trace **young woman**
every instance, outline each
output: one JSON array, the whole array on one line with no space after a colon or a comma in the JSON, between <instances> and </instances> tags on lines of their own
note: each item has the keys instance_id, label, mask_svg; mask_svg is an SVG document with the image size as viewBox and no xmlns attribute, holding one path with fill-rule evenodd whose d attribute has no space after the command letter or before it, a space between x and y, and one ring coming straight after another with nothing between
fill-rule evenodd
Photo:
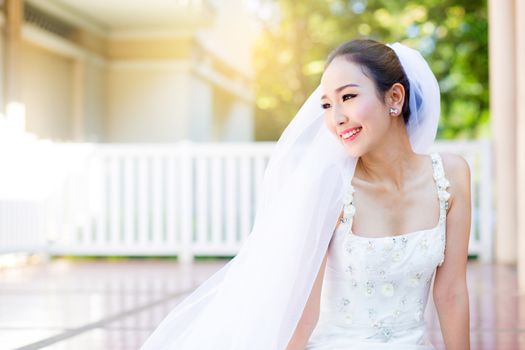
<instances>
[{"instance_id":1,"label":"young woman","mask_svg":"<svg viewBox=\"0 0 525 350\"><path fill-rule=\"evenodd\" d=\"M303 315L288 349L304 349L311 332L317 327L306 348L310 350L333 349L372 349L374 343L389 343L388 349L432 349L427 336L423 316L434 272L437 268L433 289L433 295L447 349L469 349L469 310L466 280L467 251L470 227L470 177L468 163L459 155L434 153L427 155L417 154L412 150L406 126L412 117L409 105L409 81L393 49L377 42L365 40L345 43L330 54L321 81L323 95L321 99L326 126L343 145L348 154L358 159L353 179L349 189L346 207L337 226Z\"/></svg>"},{"instance_id":2,"label":"young woman","mask_svg":"<svg viewBox=\"0 0 525 350\"><path fill-rule=\"evenodd\" d=\"M341 45L329 55L320 84L306 101L278 140L265 172L252 231L236 256L172 310L143 345L142 350L339 350L358 349L423 350L434 349L427 337L423 316L431 284L447 349L469 349L469 308L465 275L470 224L470 175L468 165L462 157L452 154L428 153L435 139L440 113L440 98L438 84L427 63L418 52L398 43L387 45L371 40L353 40Z\"/></svg>"}]
</instances>

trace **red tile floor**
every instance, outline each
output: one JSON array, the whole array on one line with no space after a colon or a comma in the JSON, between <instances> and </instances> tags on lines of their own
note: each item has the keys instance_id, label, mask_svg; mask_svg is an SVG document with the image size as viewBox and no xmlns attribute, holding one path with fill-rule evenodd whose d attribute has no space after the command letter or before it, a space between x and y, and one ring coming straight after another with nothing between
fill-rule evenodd
<instances>
[{"instance_id":1,"label":"red tile floor","mask_svg":"<svg viewBox=\"0 0 525 350\"><path fill-rule=\"evenodd\" d=\"M116 261L70 260L56 259L46 264L4 270L0 270L0 349L103 350L119 350L138 349L145 339L168 312L195 287L225 264L226 260L210 261L197 261L194 265L184 266L170 260L128 260ZM472 349L486 350L501 349L525 349L525 296L518 295L516 288L516 268L510 266L484 265L473 261L469 263L468 276L471 317L471 339ZM430 299L425 316L435 349L444 349L433 304Z\"/></svg>"}]
</instances>

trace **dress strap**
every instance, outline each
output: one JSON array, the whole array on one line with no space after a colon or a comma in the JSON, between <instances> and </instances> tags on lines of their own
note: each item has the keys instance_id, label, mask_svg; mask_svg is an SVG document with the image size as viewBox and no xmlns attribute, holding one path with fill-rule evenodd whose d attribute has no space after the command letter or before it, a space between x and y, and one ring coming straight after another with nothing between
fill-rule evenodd
<instances>
[{"instance_id":1,"label":"dress strap","mask_svg":"<svg viewBox=\"0 0 525 350\"><path fill-rule=\"evenodd\" d=\"M353 193L356 191L349 180L348 186L343 196L343 213L342 217L340 221L343 223L348 223L351 228L353 217L355 213L355 208L353 204Z\"/></svg>"},{"instance_id":2,"label":"dress strap","mask_svg":"<svg viewBox=\"0 0 525 350\"><path fill-rule=\"evenodd\" d=\"M438 152L434 152L430 154L432 160L433 170L433 177L436 183L437 187L438 196L440 203L440 221L446 219L446 211L448 210L449 204L448 200L450 197L450 193L446 190L450 185L450 183L446 177L444 171L444 169L441 157Z\"/></svg>"}]
</instances>

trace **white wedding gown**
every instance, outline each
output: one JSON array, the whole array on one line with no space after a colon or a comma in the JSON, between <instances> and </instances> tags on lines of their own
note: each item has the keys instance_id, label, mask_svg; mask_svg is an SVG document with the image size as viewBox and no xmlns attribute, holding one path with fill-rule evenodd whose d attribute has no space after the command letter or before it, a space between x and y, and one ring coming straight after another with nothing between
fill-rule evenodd
<instances>
[{"instance_id":1,"label":"white wedding gown","mask_svg":"<svg viewBox=\"0 0 525 350\"><path fill-rule=\"evenodd\" d=\"M305 350L374 350L378 349L401 350L427 350L434 349L428 338L425 325L424 314L435 269L443 263L446 234L446 216L449 194L445 189L450 185L445 176L441 158L438 153L431 153L433 174L440 206L439 222L435 227L394 236L370 238L354 234L351 230L351 226L354 210L342 219L336 230L328 248L328 255L321 295L321 309L318 323L309 340Z\"/></svg>"}]
</instances>

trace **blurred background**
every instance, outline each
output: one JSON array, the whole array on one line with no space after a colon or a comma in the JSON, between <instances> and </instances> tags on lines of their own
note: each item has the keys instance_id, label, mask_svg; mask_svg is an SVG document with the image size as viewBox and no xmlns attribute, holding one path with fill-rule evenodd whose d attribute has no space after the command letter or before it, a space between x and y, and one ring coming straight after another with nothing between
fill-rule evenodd
<instances>
[{"instance_id":1,"label":"blurred background","mask_svg":"<svg viewBox=\"0 0 525 350\"><path fill-rule=\"evenodd\" d=\"M440 82L442 113L434 151L462 154L471 166L472 215L468 281L471 301L471 336L473 349L525 349L525 140L525 99L525 40L525 2L518 0L461 1L311 0L0 0L0 349L137 349L161 320L183 298L235 255L253 226L260 183L274 144L302 104L319 83L326 55L340 43L355 38L370 38L386 42L400 41L422 52ZM428 304L426 317L436 348L445 349L432 303Z\"/></svg>"}]
</instances>

